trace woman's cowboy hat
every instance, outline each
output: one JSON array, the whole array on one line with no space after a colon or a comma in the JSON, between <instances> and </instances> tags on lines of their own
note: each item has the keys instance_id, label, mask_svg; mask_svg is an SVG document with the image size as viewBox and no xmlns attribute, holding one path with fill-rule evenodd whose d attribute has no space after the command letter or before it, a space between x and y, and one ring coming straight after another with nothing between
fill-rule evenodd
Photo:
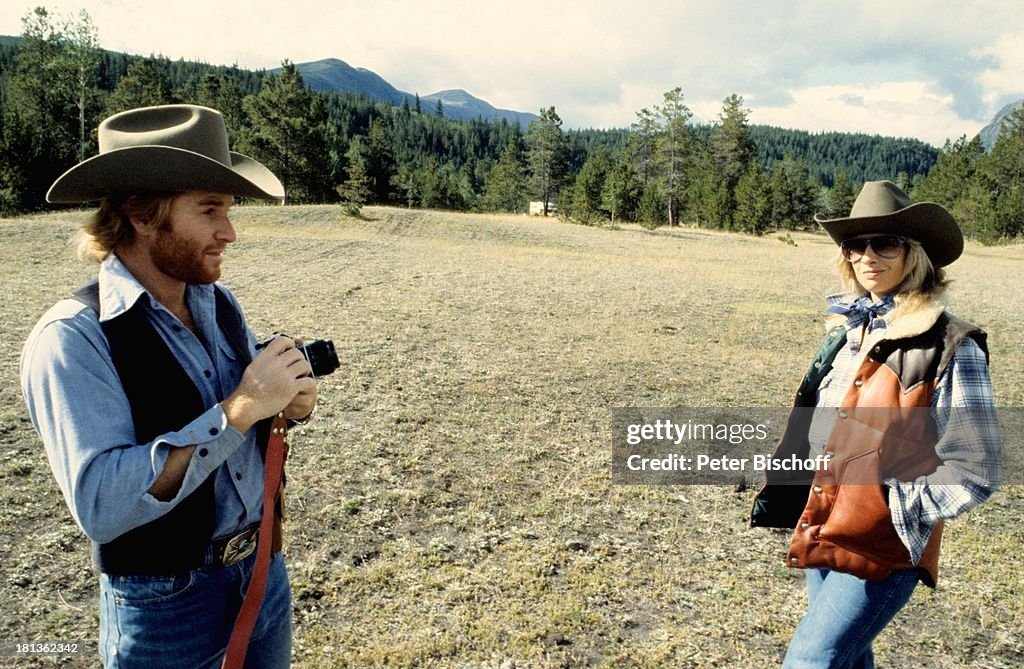
<instances>
[{"instance_id":1,"label":"woman's cowboy hat","mask_svg":"<svg viewBox=\"0 0 1024 669\"><path fill-rule=\"evenodd\" d=\"M815 221L820 224L837 244L852 237L873 233L898 235L920 242L935 268L939 268L950 264L961 255L964 245L962 232L950 213L940 205L928 202L915 203L898 187L890 181L865 182L847 218L828 219L820 214L815 216Z\"/></svg>"},{"instance_id":2,"label":"woman's cowboy hat","mask_svg":"<svg viewBox=\"0 0 1024 669\"><path fill-rule=\"evenodd\" d=\"M229 151L227 133L222 115L218 111L205 107L181 104L142 108L122 112L105 119L98 127L99 154L73 167L57 179L45 197L50 203L82 203L101 199L111 193L171 193L197 190L266 199L284 199L284 187L270 170L254 159Z\"/></svg>"}]
</instances>

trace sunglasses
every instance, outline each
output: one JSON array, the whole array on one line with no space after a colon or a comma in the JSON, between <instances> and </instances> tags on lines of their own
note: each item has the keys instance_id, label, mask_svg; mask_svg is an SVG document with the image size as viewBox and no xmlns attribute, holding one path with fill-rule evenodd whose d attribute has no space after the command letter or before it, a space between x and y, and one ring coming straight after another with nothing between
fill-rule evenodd
<instances>
[{"instance_id":1,"label":"sunglasses","mask_svg":"<svg viewBox=\"0 0 1024 669\"><path fill-rule=\"evenodd\" d=\"M895 235L879 235L873 237L849 239L843 241L840 245L841 251L845 259L852 262L861 259L869 246L876 255L884 259L894 259L899 256L903 247L906 243L906 239Z\"/></svg>"}]
</instances>

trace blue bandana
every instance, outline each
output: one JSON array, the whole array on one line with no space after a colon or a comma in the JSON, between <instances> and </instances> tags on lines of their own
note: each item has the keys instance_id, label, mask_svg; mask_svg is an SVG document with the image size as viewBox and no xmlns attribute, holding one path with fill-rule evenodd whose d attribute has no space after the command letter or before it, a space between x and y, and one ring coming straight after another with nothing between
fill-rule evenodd
<instances>
[{"instance_id":1,"label":"blue bandana","mask_svg":"<svg viewBox=\"0 0 1024 669\"><path fill-rule=\"evenodd\" d=\"M846 300L849 294L838 294L825 298L829 305L826 309L827 312L846 316L848 328L852 329L862 326L866 323L869 332L878 327L885 327L885 321L881 318L895 307L893 295L887 295L874 303L868 295L859 297L851 302Z\"/></svg>"}]
</instances>

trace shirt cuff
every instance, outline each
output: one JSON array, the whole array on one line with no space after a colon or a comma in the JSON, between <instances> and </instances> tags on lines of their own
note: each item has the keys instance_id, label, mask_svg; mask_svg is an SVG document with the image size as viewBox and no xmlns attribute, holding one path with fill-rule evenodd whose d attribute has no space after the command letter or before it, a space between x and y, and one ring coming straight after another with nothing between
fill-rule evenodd
<instances>
[{"instance_id":1,"label":"shirt cuff","mask_svg":"<svg viewBox=\"0 0 1024 669\"><path fill-rule=\"evenodd\" d=\"M163 471L170 448L196 446L181 490L187 494L228 458L245 440L245 435L230 425L222 406L218 403L180 430L162 435L153 443L151 450L151 459L155 476ZM193 486L187 485L198 478L198 482Z\"/></svg>"}]
</instances>

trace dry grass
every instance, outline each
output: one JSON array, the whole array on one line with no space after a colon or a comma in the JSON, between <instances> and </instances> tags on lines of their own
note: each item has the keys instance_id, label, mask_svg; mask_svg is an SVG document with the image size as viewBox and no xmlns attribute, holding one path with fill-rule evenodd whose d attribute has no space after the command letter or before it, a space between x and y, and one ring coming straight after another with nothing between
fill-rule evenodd
<instances>
[{"instance_id":1,"label":"dry grass","mask_svg":"<svg viewBox=\"0 0 1024 669\"><path fill-rule=\"evenodd\" d=\"M295 601L296 667L765 667L777 664L805 604L800 575L780 567L788 536L745 527L752 494L721 486L627 487L610 485L609 411L616 406L781 406L787 404L820 334L819 299L834 283L827 267L834 248L822 235L793 235L796 244L695 230L594 229L529 219L367 208L362 219L347 218L331 207L238 209L240 240L231 250L223 281L237 293L256 332L333 338L344 365L322 381L319 419L292 436L287 537ZM4 577L2 639L96 638L95 592L86 543L68 518L17 390L17 356L25 336L43 310L94 271L72 260L66 245L74 216L50 215L0 223L0 252L8 279L3 331L0 479L0 559ZM996 668L1024 666L1024 587L1018 571L1024 494L1014 486L948 529L939 591L922 590L877 643L880 666ZM1024 406L1024 319L1016 305L1024 248L972 246L954 268L954 311L990 330L995 388L1000 406Z\"/></svg>"}]
</instances>

